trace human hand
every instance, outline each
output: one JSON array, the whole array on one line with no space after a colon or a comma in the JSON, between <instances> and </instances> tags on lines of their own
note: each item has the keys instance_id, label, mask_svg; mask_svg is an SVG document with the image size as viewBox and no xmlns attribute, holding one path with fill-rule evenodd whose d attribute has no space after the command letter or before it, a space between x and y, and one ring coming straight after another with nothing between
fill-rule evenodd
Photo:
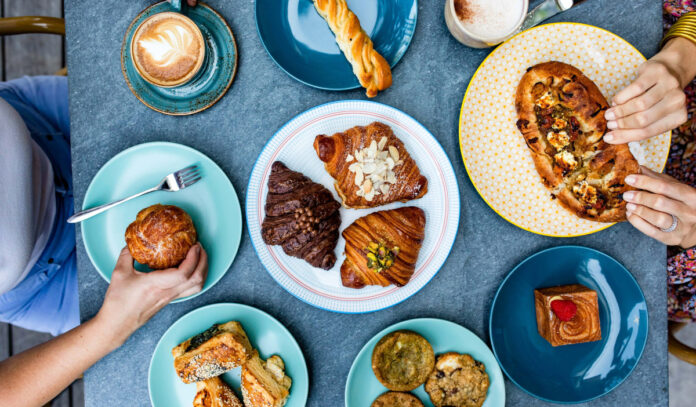
<instances>
[{"instance_id":1,"label":"human hand","mask_svg":"<svg viewBox=\"0 0 696 407\"><path fill-rule=\"evenodd\" d=\"M679 126L687 120L686 99L683 89L696 75L696 46L691 41L681 38L674 38L655 56L642 64L638 71L638 77L628 86L615 95L612 101L612 107L605 112L608 130L603 139L608 143L619 144L646 139L663 133Z\"/></svg>"},{"instance_id":2,"label":"human hand","mask_svg":"<svg viewBox=\"0 0 696 407\"><path fill-rule=\"evenodd\" d=\"M147 273L136 271L133 265L133 258L127 248L122 249L111 277L111 282L105 296L103 304L95 319L99 320L104 327L115 341L114 346L118 346L126 340L129 336L172 300L194 294L201 290L207 277L208 267L207 253L197 242L189 251L183 262L176 268L154 271Z\"/></svg>"},{"instance_id":3,"label":"human hand","mask_svg":"<svg viewBox=\"0 0 696 407\"><path fill-rule=\"evenodd\" d=\"M623 194L623 198L627 203L626 207L628 220L632 225L645 234L668 245L674 245L686 248L696 246L696 189L680 182L665 174L657 173L641 166L641 174L630 175L625 178L625 183L641 190L635 191L628 191ZM664 232L660 229L667 229L673 224L672 214L677 218L677 228L671 232Z\"/></svg>"}]
</instances>

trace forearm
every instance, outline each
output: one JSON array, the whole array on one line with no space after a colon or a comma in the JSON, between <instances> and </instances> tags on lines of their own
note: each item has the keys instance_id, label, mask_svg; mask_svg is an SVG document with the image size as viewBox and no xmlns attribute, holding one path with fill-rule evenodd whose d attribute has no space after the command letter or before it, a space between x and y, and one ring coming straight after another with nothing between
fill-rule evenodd
<instances>
[{"instance_id":1,"label":"forearm","mask_svg":"<svg viewBox=\"0 0 696 407\"><path fill-rule=\"evenodd\" d=\"M43 344L14 356L0 363L0 405L15 406L43 406L65 389L87 369L97 361L120 345L123 340L108 329L98 316L70 331Z\"/></svg>"},{"instance_id":2,"label":"forearm","mask_svg":"<svg viewBox=\"0 0 696 407\"><path fill-rule=\"evenodd\" d=\"M696 44L688 39L676 37L669 40L662 49L656 56L656 58L666 63L679 79L682 88L689 84L696 76Z\"/></svg>"}]
</instances>

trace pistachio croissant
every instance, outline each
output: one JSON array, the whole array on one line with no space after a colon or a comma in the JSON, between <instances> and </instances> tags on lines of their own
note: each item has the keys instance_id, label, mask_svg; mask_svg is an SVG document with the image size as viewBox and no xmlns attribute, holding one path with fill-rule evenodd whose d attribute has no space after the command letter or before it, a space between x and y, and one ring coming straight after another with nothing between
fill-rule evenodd
<instances>
[{"instance_id":1,"label":"pistachio croissant","mask_svg":"<svg viewBox=\"0 0 696 407\"><path fill-rule=\"evenodd\" d=\"M426 220L424 211L416 207L405 207L396 209L374 212L358 219L345 229L342 234L346 241L345 253L346 257L341 267L341 279L344 286L352 288L362 288L367 285L375 285L386 286L393 284L397 286L403 286L407 284L414 272L419 252L423 242Z\"/></svg>"}]
</instances>

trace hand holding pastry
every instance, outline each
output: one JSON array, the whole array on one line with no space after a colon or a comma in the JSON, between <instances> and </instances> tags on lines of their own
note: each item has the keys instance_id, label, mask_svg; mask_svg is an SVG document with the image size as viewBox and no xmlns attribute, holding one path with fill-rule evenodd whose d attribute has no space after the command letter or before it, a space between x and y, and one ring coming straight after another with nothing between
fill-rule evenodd
<instances>
[{"instance_id":1,"label":"hand holding pastry","mask_svg":"<svg viewBox=\"0 0 696 407\"><path fill-rule=\"evenodd\" d=\"M201 290L205 282L208 270L208 260L206 251L197 243L191 247L182 263L178 267L147 273L136 271L133 265L133 258L126 247L122 250L111 277L111 281L102 306L95 319L110 322L103 324L112 330L114 340L121 343L125 341L129 335L135 331L172 300L194 294Z\"/></svg>"},{"instance_id":2,"label":"hand holding pastry","mask_svg":"<svg viewBox=\"0 0 696 407\"><path fill-rule=\"evenodd\" d=\"M680 182L665 174L657 173L641 166L641 174L631 175L625 179L626 183L640 190L623 193L623 198L626 202L628 221L639 230L645 234L668 245L676 245L686 248L696 245L696 189ZM675 221L677 226L674 230L669 231Z\"/></svg>"},{"instance_id":3,"label":"hand holding pastry","mask_svg":"<svg viewBox=\"0 0 696 407\"><path fill-rule=\"evenodd\" d=\"M628 86L613 97L612 107L605 112L608 131L603 140L613 144L619 144L646 139L663 133L679 126L687 120L686 99L683 89L696 75L696 44L683 38L674 38L668 42L662 50L652 58L642 64L638 71L638 77Z\"/></svg>"}]
</instances>

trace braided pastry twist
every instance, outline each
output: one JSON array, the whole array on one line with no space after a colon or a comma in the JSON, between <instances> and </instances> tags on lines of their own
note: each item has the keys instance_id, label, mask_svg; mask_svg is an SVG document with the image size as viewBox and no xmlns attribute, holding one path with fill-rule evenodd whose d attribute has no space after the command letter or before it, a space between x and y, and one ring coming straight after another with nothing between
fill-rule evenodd
<instances>
[{"instance_id":1,"label":"braided pastry twist","mask_svg":"<svg viewBox=\"0 0 696 407\"><path fill-rule=\"evenodd\" d=\"M314 0L315 7L320 15L325 19L336 38L337 43L347 59L351 64L354 72L360 83L366 90L367 96L371 98L376 96L378 92L391 86L392 80L391 69L385 58L375 50L371 39L360 25L359 19L348 7L345 0Z\"/></svg>"}]
</instances>

